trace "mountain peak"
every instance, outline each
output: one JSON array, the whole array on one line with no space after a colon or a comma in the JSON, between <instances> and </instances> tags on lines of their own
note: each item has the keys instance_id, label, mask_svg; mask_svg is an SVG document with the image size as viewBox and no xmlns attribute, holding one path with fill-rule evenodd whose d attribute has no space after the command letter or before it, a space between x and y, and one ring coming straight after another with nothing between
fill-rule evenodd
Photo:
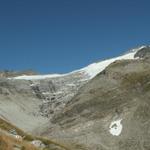
<instances>
[{"instance_id":1,"label":"mountain peak","mask_svg":"<svg viewBox=\"0 0 150 150\"><path fill-rule=\"evenodd\" d=\"M141 45L143 46L139 46L135 48L130 49L129 52L137 52L142 49L150 46L146 45Z\"/></svg>"},{"instance_id":2,"label":"mountain peak","mask_svg":"<svg viewBox=\"0 0 150 150\"><path fill-rule=\"evenodd\" d=\"M139 48L136 52L135 56L133 57L138 58L145 58L150 57L150 46L143 46Z\"/></svg>"}]
</instances>

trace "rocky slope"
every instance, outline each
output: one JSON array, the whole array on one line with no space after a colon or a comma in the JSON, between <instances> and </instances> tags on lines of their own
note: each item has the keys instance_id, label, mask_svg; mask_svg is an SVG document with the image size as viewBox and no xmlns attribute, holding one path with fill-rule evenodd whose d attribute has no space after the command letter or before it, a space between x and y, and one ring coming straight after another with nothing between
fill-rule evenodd
<instances>
[{"instance_id":1,"label":"rocky slope","mask_svg":"<svg viewBox=\"0 0 150 150\"><path fill-rule=\"evenodd\" d=\"M148 110L149 87L149 66L150 46L143 46L132 50L122 56L95 63L76 71L67 74L59 75L61 74L47 75L24 75L6 78L4 76L0 78L0 117L11 122L26 131L29 131L35 134L41 134L66 143L71 143L71 147L74 149L106 150L104 149L119 150L124 150L143 149L150 148L146 140L149 139L148 133L144 133L148 130L149 121L148 123L149 115L148 116L149 108Z\"/></svg>"},{"instance_id":2,"label":"rocky slope","mask_svg":"<svg viewBox=\"0 0 150 150\"><path fill-rule=\"evenodd\" d=\"M103 71L90 81L83 87L80 90L72 100L66 104L66 106L62 113L58 114L53 118L52 122L55 124L53 128L50 129L51 136L58 135L61 140L67 140L74 145L74 149L103 150L149 150L150 148L149 139L150 141L150 74L150 47L143 49L135 55L142 59L128 60L120 60L115 62L110 65Z\"/></svg>"}]
</instances>

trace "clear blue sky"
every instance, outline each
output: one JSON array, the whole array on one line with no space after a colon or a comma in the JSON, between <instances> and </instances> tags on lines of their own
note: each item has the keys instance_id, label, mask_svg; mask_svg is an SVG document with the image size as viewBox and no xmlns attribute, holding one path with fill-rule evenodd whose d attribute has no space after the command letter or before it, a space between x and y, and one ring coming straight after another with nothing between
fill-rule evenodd
<instances>
[{"instance_id":1,"label":"clear blue sky","mask_svg":"<svg viewBox=\"0 0 150 150\"><path fill-rule=\"evenodd\" d=\"M150 45L150 0L0 0L0 70L6 69L17 70L21 70L32 69L42 73L62 73L71 71L87 65L92 62L121 54L130 48L142 45Z\"/></svg>"}]
</instances>

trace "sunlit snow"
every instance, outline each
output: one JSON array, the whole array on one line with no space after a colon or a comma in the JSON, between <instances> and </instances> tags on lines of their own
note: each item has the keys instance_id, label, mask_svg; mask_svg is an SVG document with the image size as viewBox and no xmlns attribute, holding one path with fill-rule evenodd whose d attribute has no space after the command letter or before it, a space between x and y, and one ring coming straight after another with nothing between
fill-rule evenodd
<instances>
[{"instance_id":1,"label":"sunlit snow","mask_svg":"<svg viewBox=\"0 0 150 150\"><path fill-rule=\"evenodd\" d=\"M85 71L90 77L91 78L95 77L98 73L102 72L106 67L117 60L124 60L131 59L135 59L134 56L138 50L142 49L143 47L143 46L137 49L133 49L131 52L121 56L114 58L106 60L96 63L94 63L82 69L81 70Z\"/></svg>"},{"instance_id":2,"label":"sunlit snow","mask_svg":"<svg viewBox=\"0 0 150 150\"><path fill-rule=\"evenodd\" d=\"M18 76L10 79L17 79L30 80L36 80L41 79L52 78L59 77L62 75L58 74L52 74L48 75L26 75Z\"/></svg>"},{"instance_id":3,"label":"sunlit snow","mask_svg":"<svg viewBox=\"0 0 150 150\"><path fill-rule=\"evenodd\" d=\"M123 127L121 123L122 119L117 120L112 122L111 123L109 127L109 132L114 136L119 136L121 134L122 130Z\"/></svg>"},{"instance_id":4,"label":"sunlit snow","mask_svg":"<svg viewBox=\"0 0 150 150\"><path fill-rule=\"evenodd\" d=\"M84 68L77 70L74 71L69 73L63 74L57 74L41 75L30 75L32 76L25 75L19 76L12 78L8 78L11 79L15 79L32 80L36 80L40 79L53 78L66 76L74 73L82 73L87 75L88 77L86 78L90 79L94 77L99 73L103 71L106 67L117 60L130 59L135 59L134 56L137 52L138 51L146 46L141 46L141 47L134 49L133 49L128 53L124 55L114 58L106 60L91 64L88 66Z\"/></svg>"}]
</instances>

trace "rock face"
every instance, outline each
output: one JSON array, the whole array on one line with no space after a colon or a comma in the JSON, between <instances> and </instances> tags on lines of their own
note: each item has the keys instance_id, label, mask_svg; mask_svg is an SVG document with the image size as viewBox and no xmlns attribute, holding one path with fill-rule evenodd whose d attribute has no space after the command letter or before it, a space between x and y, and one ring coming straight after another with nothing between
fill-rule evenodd
<instances>
[{"instance_id":1,"label":"rock face","mask_svg":"<svg viewBox=\"0 0 150 150\"><path fill-rule=\"evenodd\" d=\"M129 52L129 53L119 57L92 64L79 70L64 75L36 76L21 76L13 78L0 78L0 117L9 121L26 131L29 131L35 134L41 134L66 143L71 149L80 150L135 150L149 150L150 148L149 142L150 138L149 134L150 130L150 125L149 121L150 117L150 104L149 100L150 96L150 57L150 46L143 46Z\"/></svg>"},{"instance_id":2,"label":"rock face","mask_svg":"<svg viewBox=\"0 0 150 150\"><path fill-rule=\"evenodd\" d=\"M135 59L136 57L143 58L149 58L150 56L150 47L149 46L145 46L147 47L144 47L139 51L135 54Z\"/></svg>"},{"instance_id":3,"label":"rock face","mask_svg":"<svg viewBox=\"0 0 150 150\"><path fill-rule=\"evenodd\" d=\"M42 99L42 105L40 105L40 112L42 116L50 118L56 113L61 112L62 108L64 108L66 103L75 95L80 87L84 85L87 81L81 73L74 73L74 74L67 76L54 78L52 79L48 79L37 81L31 81L31 87L34 92L39 99Z\"/></svg>"},{"instance_id":4,"label":"rock face","mask_svg":"<svg viewBox=\"0 0 150 150\"><path fill-rule=\"evenodd\" d=\"M42 105L42 101L36 97L36 96L31 89L29 82L25 81L17 81L9 80L5 78L1 78L0 81L0 117L11 122L11 123L16 125L16 126L20 127L26 131L31 131L40 126L48 122L48 119L43 117L39 114L39 106Z\"/></svg>"},{"instance_id":5,"label":"rock face","mask_svg":"<svg viewBox=\"0 0 150 150\"><path fill-rule=\"evenodd\" d=\"M39 128L43 126L45 124L49 125L49 123L48 123L50 119L54 114L59 112L64 108L66 103L75 95L77 91L81 86L87 82L87 81L84 77L83 79L83 74L79 73L75 73L68 76L53 78L41 80L16 80L4 78L0 78L0 114L3 118L8 120L21 128L22 128L27 131L33 131L33 129Z\"/></svg>"}]
</instances>

